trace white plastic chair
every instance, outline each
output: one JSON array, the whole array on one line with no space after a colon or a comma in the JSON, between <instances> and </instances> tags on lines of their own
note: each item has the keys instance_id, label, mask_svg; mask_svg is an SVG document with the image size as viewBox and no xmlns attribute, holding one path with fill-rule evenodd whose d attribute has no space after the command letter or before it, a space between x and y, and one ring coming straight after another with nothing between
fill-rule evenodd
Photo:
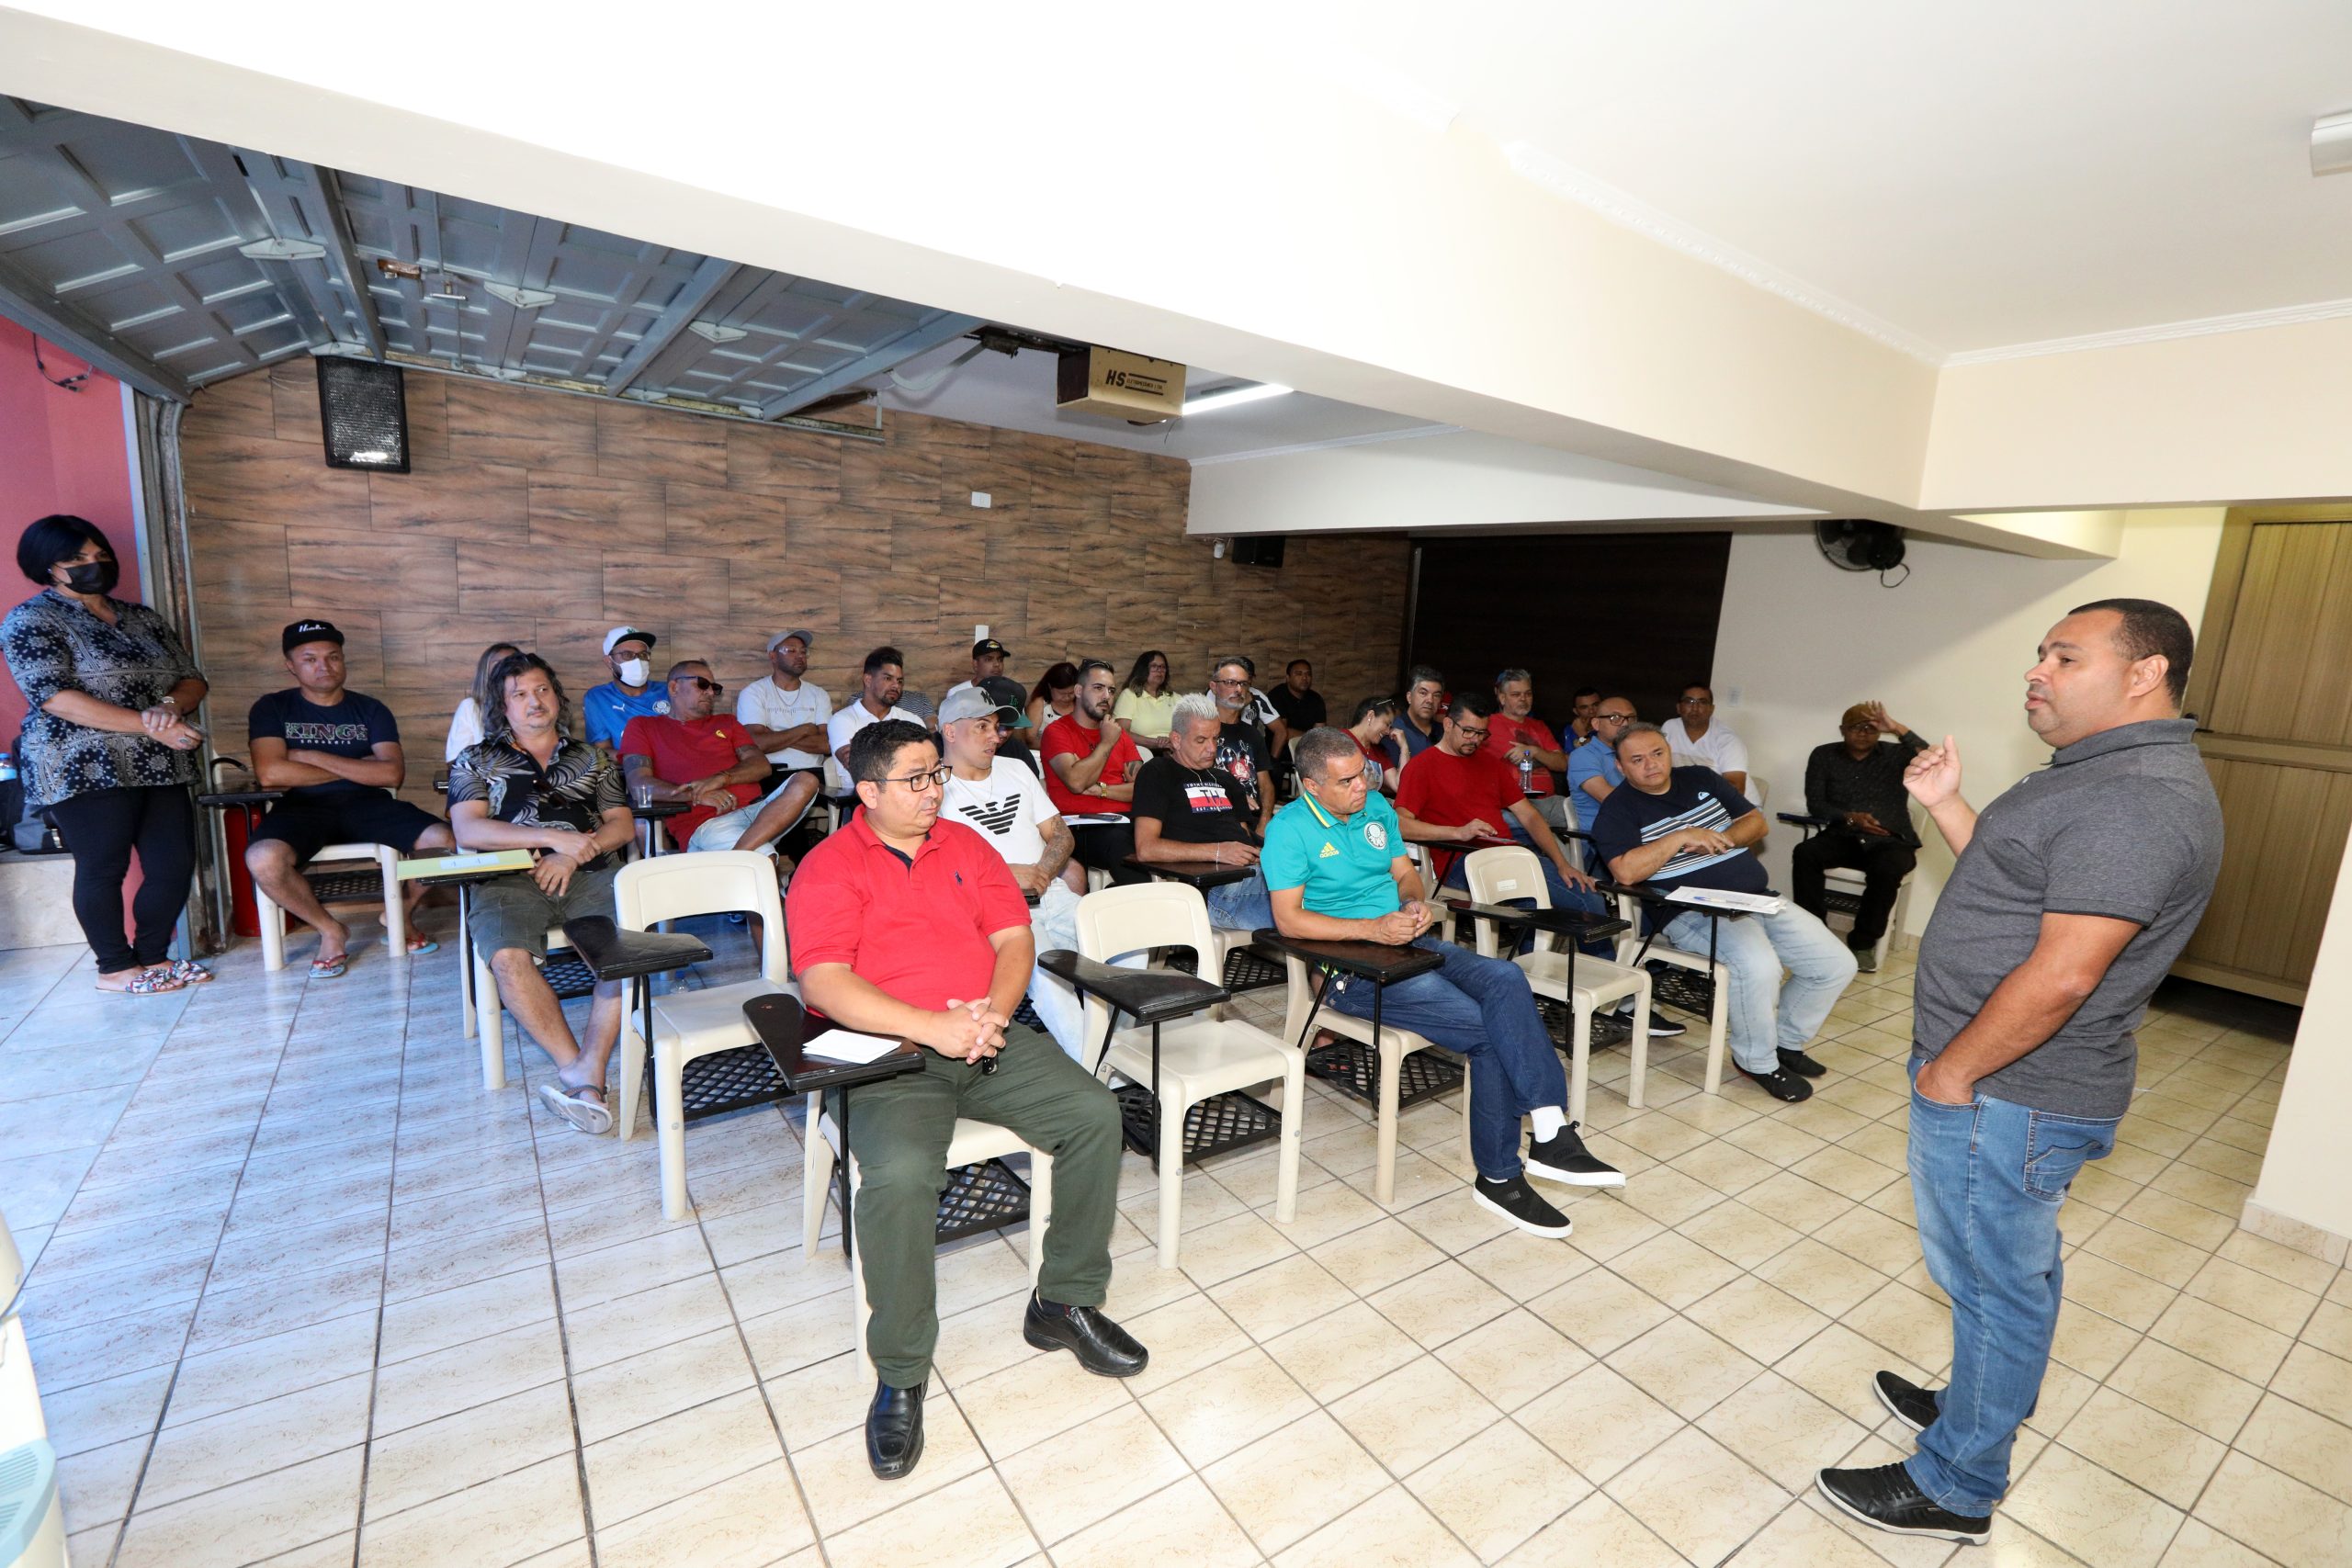
<instances>
[{"instance_id":1,"label":"white plastic chair","mask_svg":"<svg viewBox=\"0 0 2352 1568\"><path fill-rule=\"evenodd\" d=\"M1914 873L1906 873L1899 885L1888 922L1873 950L1876 964L1883 969L1890 948L1906 921ZM1841 867L1825 871L1825 890L1858 901L1867 890L1867 880L1862 871ZM1913 837L1919 837L1924 817L1924 810L1915 801L1909 808ZM1845 930L1850 932L1854 918L1849 911L1831 906L1830 917L1843 920Z\"/></svg>"},{"instance_id":2,"label":"white plastic chair","mask_svg":"<svg viewBox=\"0 0 2352 1568\"><path fill-rule=\"evenodd\" d=\"M1571 1007L1571 1084L1568 1111L1571 1121L1584 1121L1589 1083L1591 1021L1600 1007L1634 998L1627 1102L1635 1109L1643 1106L1652 986L1648 971L1580 953L1571 968L1568 953L1538 948L1512 958L1525 972L1532 991ZM1494 846L1473 852L1465 860L1467 889L1474 902L1494 905L1524 898L1539 908L1552 908L1549 887L1534 852L1521 846ZM1483 957L1501 956L1495 921L1472 919L1477 950Z\"/></svg>"},{"instance_id":3,"label":"white plastic chair","mask_svg":"<svg viewBox=\"0 0 2352 1568\"><path fill-rule=\"evenodd\" d=\"M395 960L408 958L405 901L397 873L401 855L395 847L387 844L351 842L324 846L301 871L308 872L328 863L372 861L378 864L382 883L382 915L389 952ZM282 971L286 964L286 914L255 879L254 889L266 972ZM345 907L361 904L361 900L337 898L322 902Z\"/></svg>"},{"instance_id":4,"label":"white plastic chair","mask_svg":"<svg viewBox=\"0 0 2352 1568\"><path fill-rule=\"evenodd\" d=\"M1283 1085L1275 1219L1283 1224L1295 1221L1304 1097L1305 1052L1246 1022L1198 1014L1158 1026L1156 1066L1153 1027L1136 1024L1112 1033L1114 1010L1101 996L1089 995L1085 1004L1086 1065L1098 1075L1105 1065L1129 1081L1153 1089L1159 1097L1159 1263L1164 1269L1178 1267L1185 1121L1193 1107L1218 1095L1280 1079ZM1215 932L1200 891L1179 883L1149 882L1090 893L1077 907L1077 933L1080 956L1108 964L1114 955L1153 947L1189 947L1204 970L1220 964L1227 935L1248 939L1249 932Z\"/></svg>"},{"instance_id":5,"label":"white plastic chair","mask_svg":"<svg viewBox=\"0 0 2352 1568\"><path fill-rule=\"evenodd\" d=\"M1645 907L1642 900L1630 894L1615 895L1617 915L1629 922L1629 930L1617 940L1617 964L1635 967L1638 953L1640 962L1659 961L1712 977L1712 1004L1708 1018L1708 1041L1704 1089L1709 1094L1719 1093L1727 1043L1728 965L1719 960L1711 964L1705 953L1687 952L1653 939L1645 950L1642 934Z\"/></svg>"},{"instance_id":6,"label":"white plastic chair","mask_svg":"<svg viewBox=\"0 0 2352 1568\"><path fill-rule=\"evenodd\" d=\"M1050 1222L1052 1164L1050 1154L1029 1145L1008 1129L993 1123L960 1118L956 1122L942 1172L1023 1152L1030 1154L1029 1268L1033 1289L1042 1266L1044 1237ZM831 1116L821 1110L821 1095L808 1095L805 1150L803 1224L805 1259L815 1258L825 1210L834 1189L833 1173L842 1153L839 1132ZM876 1375L865 1340L871 1310L861 1268L853 1266L852 1304L854 1342L865 1379ZM861 1180L859 1164L853 1154L849 1158L852 1209ZM854 1221L844 1213L842 1229L847 1233Z\"/></svg>"},{"instance_id":7,"label":"white plastic chair","mask_svg":"<svg viewBox=\"0 0 2352 1568\"><path fill-rule=\"evenodd\" d=\"M762 960L759 978L693 989L674 989L652 1000L653 1059L662 1192L665 1219L683 1220L688 1208L684 1134L683 1073L687 1064L702 1056L759 1043L741 1010L746 998L771 991L799 995L791 976L787 936L773 860L755 852L713 851L642 859L622 867L615 881L616 923L623 931L650 931L661 923L698 915L745 912L762 921ZM621 1073L616 1123L620 1139L633 1138L649 1043L639 1038L640 1010L626 1009L619 1049Z\"/></svg>"},{"instance_id":8,"label":"white plastic chair","mask_svg":"<svg viewBox=\"0 0 2352 1568\"><path fill-rule=\"evenodd\" d=\"M1311 1009L1317 1028L1365 1044L1376 1044L1379 1055L1376 1115L1375 1200L1385 1207L1393 1205L1402 1064L1406 1057L1418 1052L1443 1049L1423 1035L1384 1020L1376 1042L1371 1020L1352 1017L1331 1007L1314 1008L1314 990L1306 960L1285 953L1286 1004L1283 1038L1298 1048L1311 1049L1311 1040L1301 1040ZM1461 1091L1465 1145L1469 1134L1472 1086L1465 1060Z\"/></svg>"},{"instance_id":9,"label":"white plastic chair","mask_svg":"<svg viewBox=\"0 0 2352 1568\"><path fill-rule=\"evenodd\" d=\"M1456 940L1453 912L1440 900L1441 884L1435 871L1435 854L1428 843L1408 841L1407 851L1421 880L1425 898L1433 913L1432 929L1442 941L1452 942Z\"/></svg>"}]
</instances>

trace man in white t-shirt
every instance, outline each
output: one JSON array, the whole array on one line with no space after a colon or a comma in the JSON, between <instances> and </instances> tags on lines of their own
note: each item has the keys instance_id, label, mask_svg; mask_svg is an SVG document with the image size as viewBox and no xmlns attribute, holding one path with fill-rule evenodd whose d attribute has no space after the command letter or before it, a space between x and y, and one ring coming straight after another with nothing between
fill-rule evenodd
<instances>
[{"instance_id":1,"label":"man in white t-shirt","mask_svg":"<svg viewBox=\"0 0 2352 1568\"><path fill-rule=\"evenodd\" d=\"M734 712L775 769L786 773L820 770L828 751L827 728L832 711L828 693L804 679L814 637L808 630L796 628L769 638L765 650L773 673L748 684L739 695Z\"/></svg>"},{"instance_id":2,"label":"man in white t-shirt","mask_svg":"<svg viewBox=\"0 0 2352 1568\"><path fill-rule=\"evenodd\" d=\"M1078 949L1075 915L1080 895L1065 874L1070 866L1075 840L1035 773L998 754L1000 728L1008 710L978 686L959 687L942 702L939 716L945 761L952 771L944 789L942 819L960 821L982 834L1003 858L1024 895L1032 899L1032 924L1037 953ZM1083 1016L1074 990L1040 968L1033 969L1026 993L1045 1029L1068 1055L1082 1063Z\"/></svg>"},{"instance_id":3,"label":"man in white t-shirt","mask_svg":"<svg viewBox=\"0 0 2352 1568\"><path fill-rule=\"evenodd\" d=\"M841 778L848 779L846 755L850 741L862 728L888 717L928 727L927 721L898 705L904 688L903 657L897 648L884 645L870 651L864 661L861 696L831 716L827 722L827 746L834 761L841 765ZM847 806L856 804L854 790L846 795Z\"/></svg>"},{"instance_id":4,"label":"man in white t-shirt","mask_svg":"<svg viewBox=\"0 0 2352 1568\"><path fill-rule=\"evenodd\" d=\"M1686 684L1677 701L1677 716L1660 727L1670 748L1674 766L1702 766L1713 771L1760 809L1763 804L1748 781L1748 755L1743 740L1713 719L1715 705L1712 688L1702 682Z\"/></svg>"}]
</instances>

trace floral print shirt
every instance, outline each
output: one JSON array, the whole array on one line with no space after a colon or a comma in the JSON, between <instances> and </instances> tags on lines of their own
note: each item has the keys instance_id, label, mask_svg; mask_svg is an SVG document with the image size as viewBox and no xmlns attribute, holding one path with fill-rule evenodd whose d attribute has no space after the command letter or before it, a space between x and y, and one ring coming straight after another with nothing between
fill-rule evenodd
<instances>
[{"instance_id":1,"label":"floral print shirt","mask_svg":"<svg viewBox=\"0 0 2352 1568\"><path fill-rule=\"evenodd\" d=\"M73 598L50 588L19 604L0 622L0 649L30 710L21 735L19 764L28 803L39 808L85 793L120 787L186 786L198 777L198 752L175 750L142 731L125 733L97 729L46 712L43 705L61 692L79 692L106 703L140 712L157 704L181 682L199 675L183 642L162 615L146 605L107 599L117 619L111 626Z\"/></svg>"}]
</instances>

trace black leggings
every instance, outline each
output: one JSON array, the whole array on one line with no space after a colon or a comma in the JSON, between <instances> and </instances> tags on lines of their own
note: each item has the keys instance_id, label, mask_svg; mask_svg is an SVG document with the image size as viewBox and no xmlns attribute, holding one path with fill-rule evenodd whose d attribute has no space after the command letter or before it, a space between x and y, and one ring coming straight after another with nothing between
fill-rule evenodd
<instances>
[{"instance_id":1,"label":"black leggings","mask_svg":"<svg viewBox=\"0 0 2352 1568\"><path fill-rule=\"evenodd\" d=\"M72 796L46 808L76 862L73 898L75 914L102 974L159 964L166 961L174 931L188 897L194 871L193 813L187 788L175 785L100 789ZM143 877L131 903L138 934L135 947L125 936L122 889L135 848Z\"/></svg>"}]
</instances>

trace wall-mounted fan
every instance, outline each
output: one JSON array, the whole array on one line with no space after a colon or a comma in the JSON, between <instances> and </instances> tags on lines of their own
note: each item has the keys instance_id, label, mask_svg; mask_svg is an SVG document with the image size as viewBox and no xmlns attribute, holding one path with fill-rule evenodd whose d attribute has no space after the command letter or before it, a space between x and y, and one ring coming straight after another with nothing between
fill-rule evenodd
<instances>
[{"instance_id":1,"label":"wall-mounted fan","mask_svg":"<svg viewBox=\"0 0 2352 1568\"><path fill-rule=\"evenodd\" d=\"M1861 519L1821 520L1815 525L1819 550L1831 564L1843 570L1885 574L1903 567L1905 554L1905 536L1899 526Z\"/></svg>"}]
</instances>

